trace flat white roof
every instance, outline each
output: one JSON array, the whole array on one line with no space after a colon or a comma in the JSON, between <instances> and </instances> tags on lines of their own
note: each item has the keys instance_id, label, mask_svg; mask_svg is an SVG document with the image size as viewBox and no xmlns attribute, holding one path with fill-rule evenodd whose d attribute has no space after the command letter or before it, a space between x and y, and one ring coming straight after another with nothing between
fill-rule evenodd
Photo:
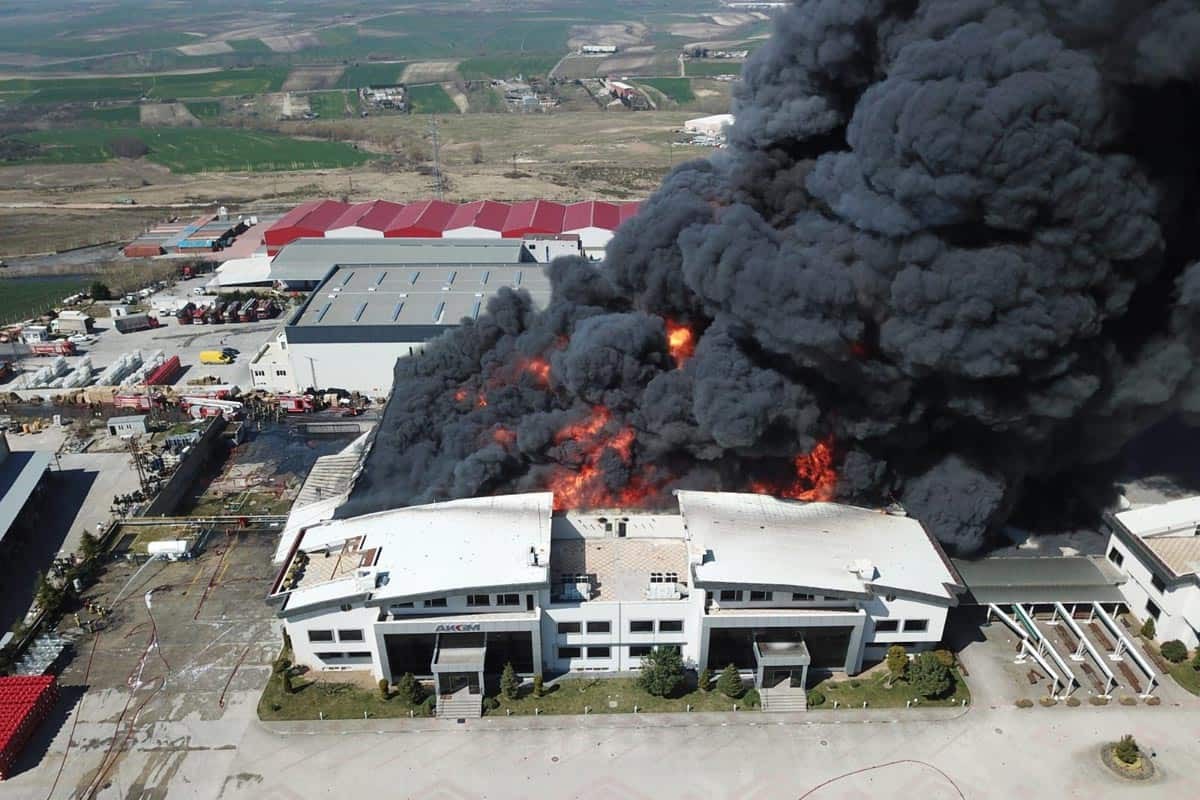
<instances>
[{"instance_id":1,"label":"flat white roof","mask_svg":"<svg viewBox=\"0 0 1200 800\"><path fill-rule=\"evenodd\" d=\"M1113 516L1131 533L1141 538L1174 534L1192 535L1200 521L1200 495L1173 501L1120 512Z\"/></svg>"},{"instance_id":2,"label":"flat white roof","mask_svg":"<svg viewBox=\"0 0 1200 800\"><path fill-rule=\"evenodd\" d=\"M940 548L915 519L836 503L787 501L757 494L689 491L676 491L682 516L692 539L697 584L789 586L852 595L883 593L890 589L951 600L960 585ZM852 569L867 562L873 568L857 575Z\"/></svg>"},{"instance_id":3,"label":"flat white roof","mask_svg":"<svg viewBox=\"0 0 1200 800\"><path fill-rule=\"evenodd\" d=\"M538 585L547 584L553 495L545 492L457 500L390 510L347 519L327 521L305 529L298 547L310 555L330 549L340 552L348 541L358 539L354 553L377 551L372 566L376 577L372 588L364 591L354 576L343 577L293 591L286 606L289 610L367 593L373 601L403 600L415 597L447 595L477 588Z\"/></svg>"}]
</instances>

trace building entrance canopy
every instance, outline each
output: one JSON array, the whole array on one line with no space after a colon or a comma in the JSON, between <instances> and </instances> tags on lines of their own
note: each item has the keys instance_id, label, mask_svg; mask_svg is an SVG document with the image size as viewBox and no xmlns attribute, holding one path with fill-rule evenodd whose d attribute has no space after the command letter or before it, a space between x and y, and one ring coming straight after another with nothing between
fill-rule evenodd
<instances>
[{"instance_id":1,"label":"building entrance canopy","mask_svg":"<svg viewBox=\"0 0 1200 800\"><path fill-rule=\"evenodd\" d=\"M753 643L756 666L756 686L760 688L778 683L781 680L788 679L793 683L798 676L801 688L806 685L808 668L811 663L811 656L804 640L781 632L779 636L768 635L756 637ZM793 674L798 668L799 676Z\"/></svg>"}]
</instances>

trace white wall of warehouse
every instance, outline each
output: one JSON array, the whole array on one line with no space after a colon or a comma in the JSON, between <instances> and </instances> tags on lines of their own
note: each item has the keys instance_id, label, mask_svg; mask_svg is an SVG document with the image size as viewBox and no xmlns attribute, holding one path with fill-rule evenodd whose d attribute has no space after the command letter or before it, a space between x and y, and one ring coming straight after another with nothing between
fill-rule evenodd
<instances>
[{"instance_id":1,"label":"white wall of warehouse","mask_svg":"<svg viewBox=\"0 0 1200 800\"><path fill-rule=\"evenodd\" d=\"M290 342L288 348L295 383L304 389L311 386L322 389L334 387L363 393L373 398L383 398L391 392L395 365L398 358L419 352L424 346L424 341L406 342L307 343Z\"/></svg>"}]
</instances>

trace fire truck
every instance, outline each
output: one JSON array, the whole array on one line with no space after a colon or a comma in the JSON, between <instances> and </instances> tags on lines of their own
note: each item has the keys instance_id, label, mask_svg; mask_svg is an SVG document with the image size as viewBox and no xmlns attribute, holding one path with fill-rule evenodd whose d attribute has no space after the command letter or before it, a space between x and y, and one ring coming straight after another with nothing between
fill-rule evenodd
<instances>
[{"instance_id":1,"label":"fire truck","mask_svg":"<svg viewBox=\"0 0 1200 800\"><path fill-rule=\"evenodd\" d=\"M180 409L196 420L220 415L231 421L240 417L243 406L240 402L229 400L221 400L189 395L180 399Z\"/></svg>"},{"instance_id":2,"label":"fire truck","mask_svg":"<svg viewBox=\"0 0 1200 800\"><path fill-rule=\"evenodd\" d=\"M317 410L317 405L314 399L311 395L304 395L285 394L276 396L280 408L289 414L298 413L310 413Z\"/></svg>"},{"instance_id":3,"label":"fire truck","mask_svg":"<svg viewBox=\"0 0 1200 800\"><path fill-rule=\"evenodd\" d=\"M64 340L53 340L55 341L38 342L29 345L32 355L41 356L65 356L77 354L76 348L74 343Z\"/></svg>"}]
</instances>

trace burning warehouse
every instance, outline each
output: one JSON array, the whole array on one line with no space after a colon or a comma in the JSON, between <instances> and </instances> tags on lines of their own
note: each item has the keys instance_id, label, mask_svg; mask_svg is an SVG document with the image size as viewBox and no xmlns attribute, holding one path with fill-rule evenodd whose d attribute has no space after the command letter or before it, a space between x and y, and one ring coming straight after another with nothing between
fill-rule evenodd
<instances>
[{"instance_id":1,"label":"burning warehouse","mask_svg":"<svg viewBox=\"0 0 1200 800\"><path fill-rule=\"evenodd\" d=\"M397 364L392 397L344 516L454 498L551 489L561 507L666 507L675 489L765 492L805 499L902 504L941 541L958 552L977 551L1006 519L1067 506L1061 498L1088 497L1087 508L1098 513L1116 460L1125 445L1155 423L1200 411L1196 330L1200 299L1200 240L1196 233L1200 49L1177 40L1199 29L1195 8L1170 2L1096 3L814 0L780 14L773 38L749 59L735 95L728 150L678 167L609 244L603 264L560 258L548 268L554 296L542 310L522 291L502 291L479 317Z\"/></svg>"}]
</instances>

